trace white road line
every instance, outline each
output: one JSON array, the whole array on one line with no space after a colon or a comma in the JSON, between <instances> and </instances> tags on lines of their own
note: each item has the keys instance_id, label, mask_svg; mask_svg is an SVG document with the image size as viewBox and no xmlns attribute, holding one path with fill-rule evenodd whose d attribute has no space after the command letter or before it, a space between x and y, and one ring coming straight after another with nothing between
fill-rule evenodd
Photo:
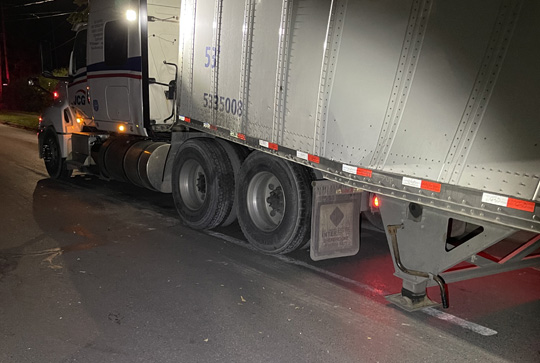
<instances>
[{"instance_id":1,"label":"white road line","mask_svg":"<svg viewBox=\"0 0 540 363\"><path fill-rule=\"evenodd\" d=\"M421 309L420 311L426 314L436 318L458 326L484 336L492 336L498 334L498 332L494 330L441 311L430 307ZM374 288L368 285L340 275L292 258L284 255L275 255L273 256L286 263L297 265L347 283L381 296L389 295L391 293L378 289ZM233 237L228 236L218 232L208 231L204 231L209 235L246 248L256 251L254 248L247 243Z\"/></svg>"},{"instance_id":2,"label":"white road line","mask_svg":"<svg viewBox=\"0 0 540 363\"><path fill-rule=\"evenodd\" d=\"M430 307L421 309L421 311L429 315L442 320L446 321L484 336L492 336L498 334L498 332L489 328L480 325L441 311Z\"/></svg>"}]
</instances>

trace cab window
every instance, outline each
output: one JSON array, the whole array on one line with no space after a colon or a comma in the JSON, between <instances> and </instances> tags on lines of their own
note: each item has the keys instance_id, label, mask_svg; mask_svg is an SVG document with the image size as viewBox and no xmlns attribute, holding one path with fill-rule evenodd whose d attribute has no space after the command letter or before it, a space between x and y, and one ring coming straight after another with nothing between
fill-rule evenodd
<instances>
[{"instance_id":1,"label":"cab window","mask_svg":"<svg viewBox=\"0 0 540 363\"><path fill-rule=\"evenodd\" d=\"M74 45L73 54L72 66L71 73L75 74L82 68L86 67L87 57L86 51L87 49L87 30L83 30L78 32L76 36Z\"/></svg>"},{"instance_id":2,"label":"cab window","mask_svg":"<svg viewBox=\"0 0 540 363\"><path fill-rule=\"evenodd\" d=\"M128 29L124 21L119 20L106 23L105 28L104 51L104 61L107 66L120 66L126 64L128 57Z\"/></svg>"}]
</instances>

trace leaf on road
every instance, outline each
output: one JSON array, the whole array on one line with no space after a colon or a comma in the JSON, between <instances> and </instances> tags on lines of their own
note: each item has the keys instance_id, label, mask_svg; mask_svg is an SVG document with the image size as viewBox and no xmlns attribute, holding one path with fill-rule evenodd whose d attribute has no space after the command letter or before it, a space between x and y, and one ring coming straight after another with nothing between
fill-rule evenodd
<instances>
[{"instance_id":1,"label":"leaf on road","mask_svg":"<svg viewBox=\"0 0 540 363\"><path fill-rule=\"evenodd\" d=\"M63 268L61 265L53 263L53 260L58 256L62 255L63 251L59 249L57 250L56 250L43 260L42 262L48 262L49 264L49 266L48 267L54 270L58 270Z\"/></svg>"}]
</instances>

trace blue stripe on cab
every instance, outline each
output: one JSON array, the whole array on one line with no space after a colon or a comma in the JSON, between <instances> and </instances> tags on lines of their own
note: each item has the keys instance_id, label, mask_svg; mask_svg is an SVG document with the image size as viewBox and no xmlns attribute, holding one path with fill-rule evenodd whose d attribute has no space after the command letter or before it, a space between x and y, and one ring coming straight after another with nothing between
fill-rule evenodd
<instances>
[{"instance_id":1,"label":"blue stripe on cab","mask_svg":"<svg viewBox=\"0 0 540 363\"><path fill-rule=\"evenodd\" d=\"M93 72L104 71L131 71L142 72L142 57L136 57L128 58L127 62L123 65L119 66L118 65L112 66L107 65L103 62L95 63L87 66L87 73Z\"/></svg>"}]
</instances>

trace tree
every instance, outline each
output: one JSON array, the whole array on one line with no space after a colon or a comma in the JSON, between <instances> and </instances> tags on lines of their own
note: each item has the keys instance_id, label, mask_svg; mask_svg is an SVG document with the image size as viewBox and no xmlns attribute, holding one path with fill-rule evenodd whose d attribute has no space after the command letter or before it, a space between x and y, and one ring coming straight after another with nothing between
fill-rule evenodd
<instances>
[{"instance_id":1,"label":"tree","mask_svg":"<svg viewBox=\"0 0 540 363\"><path fill-rule=\"evenodd\" d=\"M84 23L88 21L89 7L88 0L74 0L73 3L78 6L78 7L77 11L71 14L67 19L67 21L74 25L80 23Z\"/></svg>"}]
</instances>

